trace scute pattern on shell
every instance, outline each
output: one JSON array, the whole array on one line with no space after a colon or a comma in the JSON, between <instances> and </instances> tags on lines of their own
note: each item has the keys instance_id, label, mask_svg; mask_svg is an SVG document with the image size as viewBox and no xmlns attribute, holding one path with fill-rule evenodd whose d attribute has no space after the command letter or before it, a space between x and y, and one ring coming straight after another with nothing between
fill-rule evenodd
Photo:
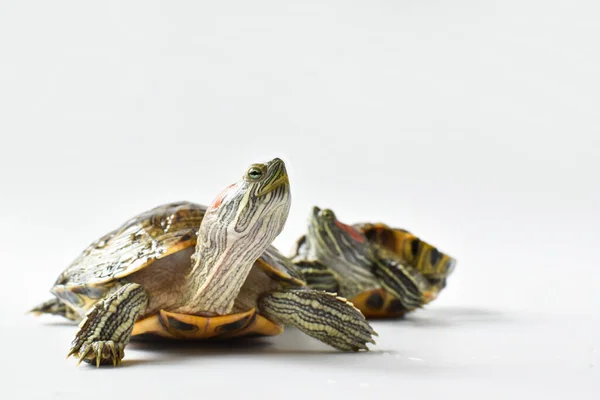
<instances>
[{"instance_id":1,"label":"scute pattern on shell","mask_svg":"<svg viewBox=\"0 0 600 400\"><path fill-rule=\"evenodd\" d=\"M195 245L197 240L197 232L206 210L206 206L189 202L176 202L159 206L138 215L126 222L118 228L102 237L87 247L81 254L59 277L54 285L105 284L115 279L124 277L145 267L156 260L178 251Z\"/></svg>"}]
</instances>

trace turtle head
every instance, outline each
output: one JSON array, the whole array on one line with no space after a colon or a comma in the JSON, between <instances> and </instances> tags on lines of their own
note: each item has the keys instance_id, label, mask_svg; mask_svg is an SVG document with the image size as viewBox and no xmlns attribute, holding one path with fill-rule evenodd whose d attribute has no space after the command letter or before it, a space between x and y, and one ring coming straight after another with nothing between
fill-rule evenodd
<instances>
[{"instance_id":1,"label":"turtle head","mask_svg":"<svg viewBox=\"0 0 600 400\"><path fill-rule=\"evenodd\" d=\"M229 225L237 238L245 237L249 235L255 237L260 233L272 241L281 231L287 218L291 202L289 181L284 162L280 159L276 158L264 164L252 164L245 172L239 181L229 186L214 199L207 211L205 218L219 218L219 223ZM261 226L269 220L269 229L256 231Z\"/></svg>"},{"instance_id":2,"label":"turtle head","mask_svg":"<svg viewBox=\"0 0 600 400\"><path fill-rule=\"evenodd\" d=\"M318 259L325 263L333 265L337 262L344 262L353 265L357 265L365 268L371 265L373 257L371 247L365 235L352 226L344 224L338 220L333 210L314 207L309 217L308 232L308 238L311 249L315 252Z\"/></svg>"},{"instance_id":3,"label":"turtle head","mask_svg":"<svg viewBox=\"0 0 600 400\"><path fill-rule=\"evenodd\" d=\"M239 181L229 186L217 196L208 208L198 231L198 239L194 256L194 262L190 279L195 280L193 301L200 310L222 314L231 311L233 303L253 264L270 245L282 230L287 219L291 202L290 186L284 162L276 158L264 164L252 164L245 172Z\"/></svg>"}]
</instances>

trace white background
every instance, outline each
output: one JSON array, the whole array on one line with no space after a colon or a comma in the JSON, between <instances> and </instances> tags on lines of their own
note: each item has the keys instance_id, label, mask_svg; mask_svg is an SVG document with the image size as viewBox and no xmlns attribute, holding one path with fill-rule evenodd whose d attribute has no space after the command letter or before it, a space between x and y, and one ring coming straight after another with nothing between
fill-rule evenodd
<instances>
[{"instance_id":1,"label":"white background","mask_svg":"<svg viewBox=\"0 0 600 400\"><path fill-rule=\"evenodd\" d=\"M600 277L599 252L600 48L599 8L595 1L471 0L441 1L253 1L159 2L4 1L0 7L0 247L2 251L0 294L3 398L87 398L145 397L209 399L216 397L341 398L505 398L597 399L600 395ZM56 318L25 315L26 310L49 297L48 290L60 272L87 244L137 213L168 201L187 200L208 204L223 187L237 180L249 164L279 156L287 162L294 199L287 227L275 243L286 252L304 229L310 206L332 207L345 222L381 221L410 230L459 259L457 268L440 300L404 321L374 322L380 337L370 353L340 354L290 328L280 337L229 346L131 344L123 368L98 370L64 359L75 329Z\"/></svg>"}]
</instances>

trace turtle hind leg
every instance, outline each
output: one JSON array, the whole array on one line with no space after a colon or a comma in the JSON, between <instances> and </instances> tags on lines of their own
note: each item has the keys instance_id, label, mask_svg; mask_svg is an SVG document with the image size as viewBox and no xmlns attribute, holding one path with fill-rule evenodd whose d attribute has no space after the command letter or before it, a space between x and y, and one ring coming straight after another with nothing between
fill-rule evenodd
<instances>
[{"instance_id":1,"label":"turtle hind leg","mask_svg":"<svg viewBox=\"0 0 600 400\"><path fill-rule=\"evenodd\" d=\"M377 335L360 311L346 300L333 294L315 290L289 290L268 293L261 297L259 304L261 314L281 324L294 326L309 335L339 350L348 351L368 350L366 343L375 343L372 336Z\"/></svg>"},{"instance_id":2,"label":"turtle hind leg","mask_svg":"<svg viewBox=\"0 0 600 400\"><path fill-rule=\"evenodd\" d=\"M97 366L107 364L117 365L124 356L124 348L129 342L134 325L139 315L146 307L148 298L142 286L134 283L130 283L123 286L103 300L95 304L90 310L79 326L79 330L74 339L68 357L75 354L79 356L79 362L84 361Z\"/></svg>"},{"instance_id":3,"label":"turtle hind leg","mask_svg":"<svg viewBox=\"0 0 600 400\"><path fill-rule=\"evenodd\" d=\"M56 315L64 317L68 319L76 322L80 320L79 315L75 312L63 302L56 298L47 301L38 305L28 312L36 315L47 314Z\"/></svg>"}]
</instances>

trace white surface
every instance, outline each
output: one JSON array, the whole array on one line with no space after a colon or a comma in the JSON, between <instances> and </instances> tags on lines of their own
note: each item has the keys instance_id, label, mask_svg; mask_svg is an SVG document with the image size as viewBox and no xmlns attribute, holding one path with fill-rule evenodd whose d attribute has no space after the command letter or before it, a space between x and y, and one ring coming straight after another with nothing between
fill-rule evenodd
<instances>
[{"instance_id":1,"label":"white surface","mask_svg":"<svg viewBox=\"0 0 600 400\"><path fill-rule=\"evenodd\" d=\"M599 394L600 301L598 151L600 147L599 8L594 1L411 1L300 2L101 2L4 2L0 14L0 214L5 227L0 234L3 259L0 292L3 390L14 398L107 398L106 394L199 398L250 395L367 398L376 395L412 398L563 398L598 399ZM133 215L158 204L183 199L208 203L221 189L238 178L248 164L277 156L287 160L294 198L289 223L276 244L286 251L303 229L311 205L333 208L343 221L380 220L411 230L458 258L457 269L439 301L405 321L373 323L381 336L370 354L339 354L291 329L279 337L234 347L141 345L128 347L125 368L96 370L63 360L75 330L54 318L35 319L22 313L48 296L48 289L61 270L91 241Z\"/></svg>"}]
</instances>

